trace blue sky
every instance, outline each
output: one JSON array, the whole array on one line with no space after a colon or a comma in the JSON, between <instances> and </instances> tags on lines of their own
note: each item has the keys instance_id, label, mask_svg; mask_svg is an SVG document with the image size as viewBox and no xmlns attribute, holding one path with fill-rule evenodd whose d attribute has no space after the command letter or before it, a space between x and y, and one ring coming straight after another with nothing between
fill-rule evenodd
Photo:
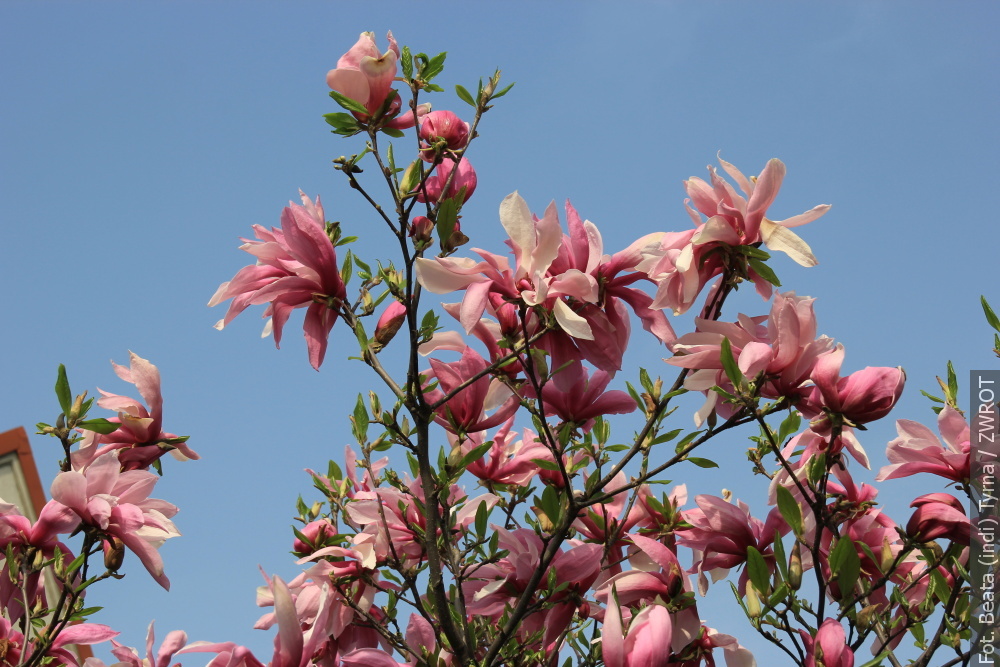
<instances>
[{"instance_id":1,"label":"blue sky","mask_svg":"<svg viewBox=\"0 0 1000 667\"><path fill-rule=\"evenodd\" d=\"M7 323L0 331L0 430L55 418L52 388L57 364L66 363L74 388L131 393L114 375L107 360L126 361L130 349L159 365L164 381L166 429L189 436L202 461L169 467L155 494L182 507L176 521L184 535L162 548L173 587L163 593L132 558L125 581L96 590L91 602L109 606L100 619L122 631L125 644L140 645L150 618L161 634L184 627L193 639L234 640L269 656L271 635L252 630L257 567L291 578L297 570L288 554L294 499L310 487L303 470L341 457L350 432L346 416L357 392L375 384L361 364L346 360L352 339L336 329L322 373L310 369L294 315L281 350L259 337L258 313L248 313L221 334L211 328L222 312L204 307L216 287L247 262L237 246L253 222L271 226L298 188L323 196L328 216L364 238L357 250L371 260L381 251L377 222L332 170L329 160L360 148L329 133L320 116L334 110L323 77L363 30L388 31L417 51L450 53L441 84L470 86L498 66L516 86L487 116L471 155L480 187L464 211L463 228L478 246L499 250L498 203L516 188L536 211L567 198L600 228L611 251L648 232L687 229L681 182L722 156L750 175L775 156L787 163L788 176L770 217L780 219L824 202L834 205L828 216L799 230L821 262L808 271L781 257L773 263L786 288L815 297L821 331L846 344L845 369L904 365L909 387L894 416L930 421L932 415L918 389L930 389L950 358L959 370L995 367L978 299L982 292L999 307L993 198L998 179L997 7L989 3L476 3L235 3L89 3L9 1L0 6L0 153L0 201L8 250L2 264L7 285L0 296ZM717 493L726 485L756 508L765 501L737 464L719 476L684 470L673 477L697 493ZM884 497L901 522L910 514L904 505L928 480L885 483ZM877 469L894 428L888 419L863 439ZM55 442L32 436L43 479L52 477L58 456ZM658 371L664 350L638 342L629 360ZM715 625L753 644L745 619L708 617ZM732 306L751 315L767 313L767 306L747 291ZM742 441L718 442L717 460L741 459ZM467 108L449 92L432 101L463 114Z\"/></svg>"}]
</instances>

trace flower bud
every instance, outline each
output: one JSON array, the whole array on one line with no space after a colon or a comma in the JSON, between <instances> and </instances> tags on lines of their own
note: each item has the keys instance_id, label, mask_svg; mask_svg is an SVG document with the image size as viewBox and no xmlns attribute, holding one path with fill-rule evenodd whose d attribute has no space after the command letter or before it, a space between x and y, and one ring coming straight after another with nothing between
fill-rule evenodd
<instances>
[{"instance_id":1,"label":"flower bud","mask_svg":"<svg viewBox=\"0 0 1000 667\"><path fill-rule=\"evenodd\" d=\"M435 223L425 216L416 216L411 222L409 234L414 240L415 245L419 246L428 244L432 239L433 232L435 228Z\"/></svg>"},{"instance_id":2,"label":"flower bud","mask_svg":"<svg viewBox=\"0 0 1000 667\"><path fill-rule=\"evenodd\" d=\"M74 424L81 418L82 406L86 398L87 393L85 390L83 393L76 396L67 416L70 423Z\"/></svg>"},{"instance_id":3,"label":"flower bud","mask_svg":"<svg viewBox=\"0 0 1000 667\"><path fill-rule=\"evenodd\" d=\"M477 185L477 176L469 161L463 158L456 164L454 160L447 159L435 168L434 173L426 179L425 186L418 191L417 198L419 202L436 202L442 199L442 194L446 198L455 198L464 189L463 204L474 192ZM453 171L456 172L446 193L444 189Z\"/></svg>"},{"instance_id":4,"label":"flower bud","mask_svg":"<svg viewBox=\"0 0 1000 667\"><path fill-rule=\"evenodd\" d=\"M469 136L469 125L463 121L453 112L445 110L428 112L421 120L419 135L422 142L421 158L432 161L439 149L444 148L454 151L460 150L467 145Z\"/></svg>"},{"instance_id":5,"label":"flower bud","mask_svg":"<svg viewBox=\"0 0 1000 667\"><path fill-rule=\"evenodd\" d=\"M754 586L751 582L747 582L746 587L746 599L745 601L748 615L752 619L758 619L762 614L762 608L759 596Z\"/></svg>"},{"instance_id":6,"label":"flower bud","mask_svg":"<svg viewBox=\"0 0 1000 667\"><path fill-rule=\"evenodd\" d=\"M378 321L374 335L374 339L378 345L384 347L396 334L406 319L407 315L407 308L400 301L393 301L385 310Z\"/></svg>"},{"instance_id":7,"label":"flower bud","mask_svg":"<svg viewBox=\"0 0 1000 667\"><path fill-rule=\"evenodd\" d=\"M304 555L308 555L325 546L327 541L337 533L336 528L328 519L319 519L306 524L299 532L306 539L304 540L298 537L294 539L292 547L293 552Z\"/></svg>"},{"instance_id":8,"label":"flower bud","mask_svg":"<svg viewBox=\"0 0 1000 667\"><path fill-rule=\"evenodd\" d=\"M122 566L125 551L123 541L116 537L111 537L103 542L104 558L104 564L108 571L115 572Z\"/></svg>"},{"instance_id":9,"label":"flower bud","mask_svg":"<svg viewBox=\"0 0 1000 667\"><path fill-rule=\"evenodd\" d=\"M788 576L788 584L794 590L798 590L801 586L803 570L802 565L800 542L796 541L793 547L789 561Z\"/></svg>"}]
</instances>

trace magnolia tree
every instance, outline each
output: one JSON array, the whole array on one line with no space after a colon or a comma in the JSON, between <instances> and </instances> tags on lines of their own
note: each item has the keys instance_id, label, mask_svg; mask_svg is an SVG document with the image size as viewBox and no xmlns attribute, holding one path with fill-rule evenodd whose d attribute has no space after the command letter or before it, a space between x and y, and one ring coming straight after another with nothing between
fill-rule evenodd
<instances>
[{"instance_id":1,"label":"magnolia tree","mask_svg":"<svg viewBox=\"0 0 1000 667\"><path fill-rule=\"evenodd\" d=\"M774 158L752 177L727 162L685 182L687 227L644 236L622 249L605 249L599 229L567 203L563 220L553 204L537 215L515 191L499 204L499 221L510 238L502 251L469 248L461 211L478 184L468 156L485 115L505 92L498 71L473 90L455 86L466 117L428 105L446 59L400 49L390 33L386 51L366 32L326 76L339 111L325 116L335 133L355 143L357 153L334 161L347 186L372 205L388 254L364 259L349 249L355 231L327 221L319 196L284 207L278 227L256 226L241 248L255 259L216 291L211 306L230 301L220 329L250 306L265 306L266 327L278 345L294 310L302 308L309 364L320 370L333 326L350 328L379 388L359 397L351 415L354 443L312 479L323 500L310 505L300 499L292 549L301 569L286 578L273 573L257 593L261 629L276 627L273 656L257 656L236 643L192 641L181 630L170 633L154 653L152 627L144 653L115 642L113 629L89 621L91 586L119 576L125 552L132 552L158 583L169 586L158 546L176 535L173 504L152 497L165 452L179 459L198 459L182 438L164 430L159 370L137 354L115 371L142 399L101 392L96 405L118 414L106 419L90 415L94 400L72 393L62 368L55 386L62 414L39 431L60 439L65 454L48 503L33 523L10 505L0 506L0 543L6 551L0 585L0 656L8 665L79 664L68 646L110 640L121 663L162 667L175 662L231 667L449 665L753 666L752 654L701 614L697 603L710 586L729 585L750 633L758 633L793 665L958 665L970 655L969 551L970 433L950 364L934 426L901 419L875 483L919 475L941 486L912 500L910 516L892 518L878 505L876 487L854 477L869 467L860 436L866 424L887 417L903 390L905 375L899 367L844 371L845 346L818 333L814 299L783 290L767 260L777 250L806 268L817 263L810 246L792 230L827 213L826 204L779 222L766 217L785 176L785 164ZM760 494L747 502L660 485L692 465L710 467L714 449L734 451L742 437L749 469L761 479ZM622 368L635 324L661 344L666 363L651 371ZM727 296L749 283L764 300L755 314L728 313ZM691 431L689 413L675 414L677 397L692 392L705 395ZM693 331L676 333L666 313L698 312ZM634 430L614 432L608 415L631 415ZM390 450L409 468L394 471L383 453ZM633 380L625 390L608 388L617 376ZM984 300L990 324L1000 325Z\"/></svg>"}]
</instances>

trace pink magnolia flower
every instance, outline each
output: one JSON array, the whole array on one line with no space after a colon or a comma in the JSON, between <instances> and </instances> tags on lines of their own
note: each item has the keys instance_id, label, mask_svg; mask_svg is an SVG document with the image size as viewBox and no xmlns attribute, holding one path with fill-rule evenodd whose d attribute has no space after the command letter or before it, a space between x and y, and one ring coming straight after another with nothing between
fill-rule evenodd
<instances>
[{"instance_id":1,"label":"pink magnolia flower","mask_svg":"<svg viewBox=\"0 0 1000 667\"><path fill-rule=\"evenodd\" d=\"M623 629L622 612L612 599L609 603L601 633L602 655L606 667L666 667L670 664L671 652L670 648L673 631L671 616L668 610L660 604L652 604L644 608L632 617L627 630Z\"/></svg>"},{"instance_id":2,"label":"pink magnolia flower","mask_svg":"<svg viewBox=\"0 0 1000 667\"><path fill-rule=\"evenodd\" d=\"M905 373L902 368L868 367L845 378L839 377L844 355L843 345L838 345L835 349L819 357L814 365L811 377L816 386L799 406L803 413L810 417L818 417L811 427L819 433L829 429L829 421L824 411L839 414L855 425L864 424L882 418L890 412L901 395L905 382Z\"/></svg>"},{"instance_id":3,"label":"pink magnolia flower","mask_svg":"<svg viewBox=\"0 0 1000 667\"><path fill-rule=\"evenodd\" d=\"M514 600L526 590L531 576L537 567L545 545L534 531L527 529L507 530L494 526L499 536L499 547L508 553L497 562L486 564L476 569L472 578L463 583L468 613L499 620ZM546 583L550 576L555 578L556 586L567 584L557 594L546 597L548 603L557 603L550 608L527 615L518 632L518 637L527 638L538 632L542 633L541 645L537 647L549 654L557 652L560 639L582 602L582 598L599 575L602 546L594 544L578 544L565 551L559 550L542 579Z\"/></svg>"},{"instance_id":4,"label":"pink magnolia flower","mask_svg":"<svg viewBox=\"0 0 1000 667\"><path fill-rule=\"evenodd\" d=\"M555 373L542 387L541 399L546 415L555 415L564 421L580 425L589 430L589 426L597 416L613 414L629 414L637 408L636 402L625 392L620 390L605 391L612 378L606 371L598 370L590 376L581 361L575 361L558 369Z\"/></svg>"},{"instance_id":5,"label":"pink magnolia flower","mask_svg":"<svg viewBox=\"0 0 1000 667\"><path fill-rule=\"evenodd\" d=\"M670 342L676 337L664 315L651 307L652 297L631 285L649 277L637 268L659 242L659 235L645 236L614 256L604 257L600 234L592 223L581 221L572 206L567 206L570 234L563 235L554 203L540 219L532 215L526 203L516 192L505 198L500 208L500 219L510 238L509 242L514 258L513 268L506 257L475 249L482 260L448 257L418 259L416 266L419 280L426 289L437 294L465 290L459 318L468 334L477 323L494 297L538 314L528 322L528 336L535 334L551 320L556 325L535 344L551 353L556 367L575 358L584 358L602 370L613 372L620 369L621 358L629 336L628 306L640 317L645 328L663 342Z\"/></svg>"},{"instance_id":6,"label":"pink magnolia flower","mask_svg":"<svg viewBox=\"0 0 1000 667\"><path fill-rule=\"evenodd\" d=\"M72 551L58 539L59 535L72 533L79 526L81 519L74 511L55 501L49 501L39 513L38 520L34 523L20 513L16 506L0 502L0 553L6 553L9 548L15 554L21 555L28 549L36 549L46 558L52 558L58 548L66 564L74 558ZM36 570L29 572L21 578L15 564L15 571L11 572L10 567L12 563L5 559L0 570L0 606L8 619L15 623L21 619L26 609L34 608L39 601L47 607L43 576L43 572Z\"/></svg>"},{"instance_id":7,"label":"pink magnolia flower","mask_svg":"<svg viewBox=\"0 0 1000 667\"><path fill-rule=\"evenodd\" d=\"M946 405L938 415L938 429L944 444L924 425L910 420L897 420L896 426L899 437L889 443L886 452L890 465L883 467L876 478L877 481L901 478L921 472L928 472L956 482L968 482L970 477L970 428L964 417L952 406Z\"/></svg>"},{"instance_id":8,"label":"pink magnolia flower","mask_svg":"<svg viewBox=\"0 0 1000 667\"><path fill-rule=\"evenodd\" d=\"M265 329L265 335L273 329L276 346L280 346L282 330L293 309L308 307L304 323L304 330L311 365L318 370L326 353L328 337L346 297L346 290L338 269L335 249L326 233L324 212L318 196L315 204L300 191L303 206L292 203L281 212L281 229L273 228L269 231L259 225L254 225L256 240L247 240L241 249L258 258L258 263L241 269L232 280L222 284L209 302L210 307L232 298L226 317L215 326L221 329L250 305L268 304L263 317L272 317Z\"/></svg>"},{"instance_id":9,"label":"pink magnolia flower","mask_svg":"<svg viewBox=\"0 0 1000 667\"><path fill-rule=\"evenodd\" d=\"M142 658L137 649L125 646L112 639L113 648L111 652L120 662L116 664L130 667L170 667L175 654L187 645L187 634L182 631L173 631L168 634L161 644L159 650L154 654L153 650L155 639L154 624L150 623L148 628L145 647L146 657ZM104 665L99 660L92 663L89 659L86 667L98 667Z\"/></svg>"},{"instance_id":10,"label":"pink magnolia flower","mask_svg":"<svg viewBox=\"0 0 1000 667\"><path fill-rule=\"evenodd\" d=\"M463 383L481 373L488 367L486 360L471 348L465 348L459 361L447 363L434 359L429 360L433 371L429 374L438 380L438 387L425 393L425 400L429 403L434 403L457 390L456 394L436 411L435 421L454 433L463 434L486 430L502 423L515 413L520 405L519 398L499 380L491 380L490 375L486 374L459 390ZM497 408L491 416L485 417L485 411Z\"/></svg>"},{"instance_id":11,"label":"pink magnolia flower","mask_svg":"<svg viewBox=\"0 0 1000 667\"><path fill-rule=\"evenodd\" d=\"M170 518L178 512L175 506L162 500L148 498L159 477L155 474L142 470L121 471L117 450L99 456L84 472L73 470L57 475L50 489L53 500L74 511L85 524L101 531L107 536L118 538L136 555L153 578L165 589L169 589L169 581L164 573L162 559L157 550L165 540L180 535Z\"/></svg>"},{"instance_id":12,"label":"pink magnolia flower","mask_svg":"<svg viewBox=\"0 0 1000 667\"><path fill-rule=\"evenodd\" d=\"M907 525L907 534L919 542L926 542L942 537L965 546L970 546L971 526L969 518L966 514L964 505L952 495L945 493L931 493L920 496L911 503L911 507L917 508Z\"/></svg>"},{"instance_id":13,"label":"pink magnolia flower","mask_svg":"<svg viewBox=\"0 0 1000 667\"><path fill-rule=\"evenodd\" d=\"M147 360L130 351L130 363L128 368L112 362L116 374L123 380L135 385L146 405L136 399L99 390L103 397L96 402L103 408L118 411L118 417L108 420L121 424L117 431L104 435L87 432L80 448L71 455L74 468L80 471L99 456L113 450L120 450L118 457L123 469L146 469L168 451L178 460L199 459L199 455L187 446L186 439L162 430L162 399L160 374L158 368Z\"/></svg>"},{"instance_id":14,"label":"pink magnolia flower","mask_svg":"<svg viewBox=\"0 0 1000 667\"><path fill-rule=\"evenodd\" d=\"M685 380L685 388L706 392L706 402L696 415L696 422L700 424L712 410L717 409L726 417L732 414L730 406L718 405L718 394L708 390L717 385L732 391L732 386L723 369L721 350L723 342L727 338L740 371L751 381L759 379L760 396L767 398L787 397L793 405L802 400L810 390L806 385L818 360L833 348L834 340L825 336L816 337L817 325L813 309L813 298L797 296L794 292L776 294L768 317L748 317L741 314L735 324L696 318L697 330L681 337L670 346L675 355L666 363L693 370Z\"/></svg>"},{"instance_id":15,"label":"pink magnolia flower","mask_svg":"<svg viewBox=\"0 0 1000 667\"><path fill-rule=\"evenodd\" d=\"M90 645L106 641L120 634L107 626L89 622L66 626L56 637L42 660L42 664L64 665L68 667L79 667L77 652L69 647L76 645ZM14 627L9 619L0 615L0 644L5 652L0 658L4 665L19 665L31 655L35 649L35 641L26 641L23 634ZM85 664L90 664L91 657Z\"/></svg>"},{"instance_id":16,"label":"pink magnolia flower","mask_svg":"<svg viewBox=\"0 0 1000 667\"><path fill-rule=\"evenodd\" d=\"M854 654L852 650L847 644L845 631L837 620L828 618L819 626L814 637L804 631L798 630L805 644L806 656L804 667L816 667L820 665L824 667L854 667Z\"/></svg>"},{"instance_id":17,"label":"pink magnolia flower","mask_svg":"<svg viewBox=\"0 0 1000 667\"><path fill-rule=\"evenodd\" d=\"M400 50L390 30L387 36L390 48L383 53L379 51L372 32L361 33L357 43L338 60L337 67L326 74L326 82L330 88L362 104L368 111L368 115L354 114L365 123L373 116L391 119L385 126L396 129L405 129L415 126L414 113L408 112L397 118L402 105L398 94L391 87L396 76ZM417 110L417 117L429 112L429 105L421 105ZM378 114L384 107L384 114Z\"/></svg>"},{"instance_id":18,"label":"pink magnolia flower","mask_svg":"<svg viewBox=\"0 0 1000 667\"><path fill-rule=\"evenodd\" d=\"M824 215L831 207L822 205L782 221L773 221L766 218L765 213L775 199L785 174L785 166L780 160L771 159L757 178L749 179L734 166L720 158L720 164L742 191L742 196L710 166L710 183L694 176L683 183L690 198L684 204L697 229L680 236L666 236L662 247L663 257L648 269L650 277L658 282L659 288L653 307L672 307L676 313L685 312L693 303L697 294L709 280L723 271L725 264L719 252L729 247L765 243L771 250L784 252L802 266L812 266L817 263L808 245L788 228L808 223ZM751 269L750 276L762 297L769 299L772 285ZM703 223L702 214L708 218Z\"/></svg>"},{"instance_id":19,"label":"pink magnolia flower","mask_svg":"<svg viewBox=\"0 0 1000 667\"><path fill-rule=\"evenodd\" d=\"M685 591L687 579L674 551L656 540L640 535L629 535L628 539L639 549L644 558L642 563L634 556L630 559L634 568L616 574L602 583L595 594L597 600L608 604L608 608L615 606L612 592L614 590L619 606L636 607L641 603L652 603L658 599L662 602L669 603Z\"/></svg>"},{"instance_id":20,"label":"pink magnolia flower","mask_svg":"<svg viewBox=\"0 0 1000 667\"><path fill-rule=\"evenodd\" d=\"M692 527L675 531L680 543L695 551L695 561L689 572L697 572L699 576L699 590L704 596L708 583L703 573L710 571L715 582L727 575L730 569L746 562L749 547L754 547L773 565L773 541L789 530L776 507L770 511L765 522L752 517L748 506L743 502L733 505L718 497L707 495L700 495L695 498L698 508L682 511L684 518ZM745 569L740 578L739 587L742 592L749 576Z\"/></svg>"},{"instance_id":21,"label":"pink magnolia flower","mask_svg":"<svg viewBox=\"0 0 1000 667\"><path fill-rule=\"evenodd\" d=\"M522 438L518 440L512 429L514 418L510 417L501 427L493 437L491 447L483 457L470 463L467 469L469 473L484 481L497 484L525 486L541 470L535 460L550 460L552 456L551 452L530 429L524 429ZM468 453L483 443L484 437L481 432L469 435L460 446L464 455Z\"/></svg>"},{"instance_id":22,"label":"pink magnolia flower","mask_svg":"<svg viewBox=\"0 0 1000 667\"><path fill-rule=\"evenodd\" d=\"M434 169L434 173L427 177L423 187L417 191L417 201L422 202L437 202L445 198L457 198L464 187L463 203L469 199L475 191L478 183L476 173L468 159L461 158L457 164L457 170L455 160L448 158ZM447 184L450 178L452 183Z\"/></svg>"}]
</instances>

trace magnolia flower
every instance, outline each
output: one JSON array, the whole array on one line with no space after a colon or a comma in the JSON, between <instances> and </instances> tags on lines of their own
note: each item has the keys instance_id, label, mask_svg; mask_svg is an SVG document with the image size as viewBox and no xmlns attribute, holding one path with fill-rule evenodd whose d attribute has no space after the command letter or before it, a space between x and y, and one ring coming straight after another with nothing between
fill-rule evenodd
<instances>
[{"instance_id":1,"label":"magnolia flower","mask_svg":"<svg viewBox=\"0 0 1000 667\"><path fill-rule=\"evenodd\" d=\"M663 605L652 604L644 608L632 617L627 630L623 630L623 623L621 611L613 599L609 602L601 632L602 656L607 667L667 667L670 662L671 652L670 648L673 629L670 613Z\"/></svg>"},{"instance_id":2,"label":"magnolia flower","mask_svg":"<svg viewBox=\"0 0 1000 667\"><path fill-rule=\"evenodd\" d=\"M852 650L847 644L845 631L837 620L828 618L819 626L814 637L804 631L798 630L805 644L806 656L804 667L854 667L854 654Z\"/></svg>"},{"instance_id":3,"label":"magnolia flower","mask_svg":"<svg viewBox=\"0 0 1000 667\"><path fill-rule=\"evenodd\" d=\"M811 427L819 433L827 432L830 427L828 418L824 413L836 413L855 425L864 424L882 418L890 412L901 395L905 382L905 373L902 368L868 367L845 378L840 377L840 370L844 356L844 346L838 344L834 350L820 356L816 361L810 376L816 386L798 407L809 417L818 417Z\"/></svg>"},{"instance_id":4,"label":"magnolia flower","mask_svg":"<svg viewBox=\"0 0 1000 667\"><path fill-rule=\"evenodd\" d=\"M146 405L136 399L99 390L103 397L96 402L103 408L118 411L118 416L109 420L121 424L116 431L105 435L87 432L80 448L71 455L74 468L80 471L99 456L113 450L119 450L119 461L124 469L146 469L168 451L178 460L199 459L199 455L188 447L182 437L162 431L162 404L161 381L158 368L147 360L130 351L130 364L127 368L112 361L115 372L122 380L134 384Z\"/></svg>"},{"instance_id":5,"label":"magnolia flower","mask_svg":"<svg viewBox=\"0 0 1000 667\"><path fill-rule=\"evenodd\" d=\"M911 507L917 508L907 525L907 534L916 540L924 543L942 537L965 546L970 546L971 525L963 504L952 495L945 493L931 493L920 496L911 503Z\"/></svg>"},{"instance_id":6,"label":"magnolia flower","mask_svg":"<svg viewBox=\"0 0 1000 667\"><path fill-rule=\"evenodd\" d=\"M765 214L777 195L785 174L785 165L779 160L772 158L757 177L749 179L734 166L720 158L720 164L742 191L742 196L710 166L710 183L695 176L684 182L689 197L684 204L697 229L687 232L664 236L659 259L647 267L648 276L659 284L653 308L671 307L678 314L689 309L703 286L726 269L722 254L732 247L765 244L772 250L784 252L802 266L814 266L817 262L808 245L788 228L808 223L824 215L831 207L822 205L796 216L780 221L769 220ZM772 287L769 282L750 267L749 276L763 298L770 298Z\"/></svg>"},{"instance_id":7,"label":"magnolia flower","mask_svg":"<svg viewBox=\"0 0 1000 667\"><path fill-rule=\"evenodd\" d=\"M375 43L373 32L362 32L356 44L338 60L337 67L326 74L326 82L330 88L363 105L368 110L368 115L354 114L362 121L366 121L385 107L384 118L392 119L384 126L396 129L405 129L415 126L414 114L408 112L397 118L402 105L398 94L391 87L396 76L400 51L391 31L387 34L389 49L382 54ZM421 105L417 110L417 117L429 112L429 105Z\"/></svg>"},{"instance_id":8,"label":"magnolia flower","mask_svg":"<svg viewBox=\"0 0 1000 667\"><path fill-rule=\"evenodd\" d=\"M886 452L890 465L883 467L876 478L877 481L901 478L921 472L928 472L956 482L968 482L970 475L970 428L963 415L950 405L946 405L938 415L938 429L944 444L926 426L910 420L897 420L896 426L899 437L889 442Z\"/></svg>"},{"instance_id":9,"label":"magnolia flower","mask_svg":"<svg viewBox=\"0 0 1000 667\"><path fill-rule=\"evenodd\" d=\"M292 203L281 212L281 229L273 228L269 231L258 225L253 225L257 240L247 240L241 249L257 257L258 262L239 271L233 279L221 285L208 304L214 306L228 299L233 299L225 317L215 325L220 330L250 305L269 304L263 316L272 318L265 330L265 335L273 329L276 346L280 346L282 330L293 309L307 307L304 330L311 365L318 370L325 355L329 334L337 319L341 305L346 298L346 290L338 269L335 249L325 230L325 216L319 197L313 202L300 190L303 206Z\"/></svg>"},{"instance_id":10,"label":"magnolia flower","mask_svg":"<svg viewBox=\"0 0 1000 667\"><path fill-rule=\"evenodd\" d=\"M179 511L175 506L162 500L149 498L149 494L159 478L156 474L141 470L122 471L116 450L99 456L84 472L73 470L57 474L50 490L53 501L61 504L75 512L83 523L98 529L108 536L120 539L128 549L137 555L146 569L161 586L169 590L169 581L164 572L162 559L157 550L165 540L180 535L170 518Z\"/></svg>"}]
</instances>

